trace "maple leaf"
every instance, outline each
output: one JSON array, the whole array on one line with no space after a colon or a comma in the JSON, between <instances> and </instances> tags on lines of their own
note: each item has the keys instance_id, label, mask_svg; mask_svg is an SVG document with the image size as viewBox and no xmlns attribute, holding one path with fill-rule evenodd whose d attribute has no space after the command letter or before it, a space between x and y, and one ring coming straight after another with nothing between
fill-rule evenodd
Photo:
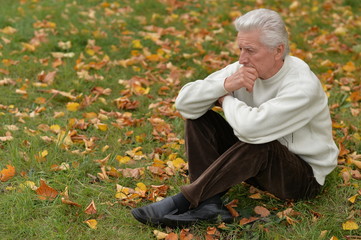
<instances>
[{"instance_id":1,"label":"maple leaf","mask_svg":"<svg viewBox=\"0 0 361 240\"><path fill-rule=\"evenodd\" d=\"M15 176L16 172L15 167L11 165L6 165L6 168L2 169L0 172L0 180L3 182L5 182L9 180Z\"/></svg>"},{"instance_id":2,"label":"maple leaf","mask_svg":"<svg viewBox=\"0 0 361 240\"><path fill-rule=\"evenodd\" d=\"M44 180L42 178L40 181L40 185L36 190L37 195L40 200L48 200L53 201L58 195L58 191L57 191L46 184Z\"/></svg>"}]
</instances>

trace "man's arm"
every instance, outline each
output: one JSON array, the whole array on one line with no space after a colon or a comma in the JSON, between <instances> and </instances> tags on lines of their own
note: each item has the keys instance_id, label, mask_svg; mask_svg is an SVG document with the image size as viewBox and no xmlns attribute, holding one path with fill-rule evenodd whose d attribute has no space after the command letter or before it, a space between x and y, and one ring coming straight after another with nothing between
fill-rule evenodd
<instances>
[{"instance_id":1,"label":"man's arm","mask_svg":"<svg viewBox=\"0 0 361 240\"><path fill-rule=\"evenodd\" d=\"M236 62L210 75L203 80L199 80L186 84L180 91L175 104L176 107L183 117L189 119L195 119L201 116L211 108L212 108L218 99L222 96L226 95L228 92L224 87L224 83L226 78L230 76L238 70L242 66Z\"/></svg>"}]
</instances>

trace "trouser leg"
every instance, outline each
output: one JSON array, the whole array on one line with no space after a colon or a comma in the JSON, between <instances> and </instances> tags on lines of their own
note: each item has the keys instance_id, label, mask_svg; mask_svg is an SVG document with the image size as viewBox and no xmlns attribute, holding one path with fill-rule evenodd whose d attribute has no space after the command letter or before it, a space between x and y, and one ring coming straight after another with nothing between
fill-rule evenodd
<instances>
[{"instance_id":1,"label":"trouser leg","mask_svg":"<svg viewBox=\"0 0 361 240\"><path fill-rule=\"evenodd\" d=\"M186 120L186 127L185 137L186 143L186 151L189 167L189 173L190 181L193 182L222 154L235 143L239 141L237 137L235 136L231 127L224 119L221 115L213 111L209 111L205 114L196 120Z\"/></svg>"},{"instance_id":2,"label":"trouser leg","mask_svg":"<svg viewBox=\"0 0 361 240\"><path fill-rule=\"evenodd\" d=\"M226 190L235 185L244 181L248 181L282 199L296 199L312 197L320 191L320 186L315 179L311 168L307 163L291 152L284 146L277 141L263 144L250 144L239 141L233 133L227 136L230 127L224 127L229 124L219 115L209 110L205 115L198 119L194 120L187 120L186 137L191 183L181 188L183 194L191 203L193 207L197 206L199 202L203 201L217 194ZM216 123L220 125L213 125Z\"/></svg>"}]
</instances>

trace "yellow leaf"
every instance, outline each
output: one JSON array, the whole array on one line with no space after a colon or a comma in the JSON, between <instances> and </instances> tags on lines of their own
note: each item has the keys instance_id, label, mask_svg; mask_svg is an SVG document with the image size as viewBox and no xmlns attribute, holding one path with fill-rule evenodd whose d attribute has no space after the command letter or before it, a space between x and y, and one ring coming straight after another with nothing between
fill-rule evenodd
<instances>
[{"instance_id":1,"label":"yellow leaf","mask_svg":"<svg viewBox=\"0 0 361 240\"><path fill-rule=\"evenodd\" d=\"M61 129L61 127L59 125L55 124L56 125L51 125L50 128L51 131L55 133L60 133Z\"/></svg>"},{"instance_id":2,"label":"yellow leaf","mask_svg":"<svg viewBox=\"0 0 361 240\"><path fill-rule=\"evenodd\" d=\"M173 165L176 169L180 169L181 168L186 164L184 160L181 158L176 158L176 159L172 161Z\"/></svg>"},{"instance_id":3,"label":"yellow leaf","mask_svg":"<svg viewBox=\"0 0 361 240\"><path fill-rule=\"evenodd\" d=\"M357 168L361 169L361 161L359 160L351 160L351 163L355 165Z\"/></svg>"},{"instance_id":4,"label":"yellow leaf","mask_svg":"<svg viewBox=\"0 0 361 240\"><path fill-rule=\"evenodd\" d=\"M350 61L349 62L341 68L343 69L343 70L347 72L352 72L356 70L356 67L354 63Z\"/></svg>"},{"instance_id":5,"label":"yellow leaf","mask_svg":"<svg viewBox=\"0 0 361 240\"><path fill-rule=\"evenodd\" d=\"M139 48L139 49L143 48L143 46L140 41L141 40L133 40L132 43L133 48Z\"/></svg>"},{"instance_id":6,"label":"yellow leaf","mask_svg":"<svg viewBox=\"0 0 361 240\"><path fill-rule=\"evenodd\" d=\"M20 184L20 188L24 190L25 188L29 188L35 191L36 191L37 187L38 188L33 181L25 181L24 183Z\"/></svg>"},{"instance_id":7,"label":"yellow leaf","mask_svg":"<svg viewBox=\"0 0 361 240\"><path fill-rule=\"evenodd\" d=\"M65 113L63 112L54 112L54 118L59 118L65 116Z\"/></svg>"},{"instance_id":8,"label":"yellow leaf","mask_svg":"<svg viewBox=\"0 0 361 240\"><path fill-rule=\"evenodd\" d=\"M0 29L0 33L1 32L5 34L9 34L7 35L13 34L18 31L14 28L9 26L8 26L2 29Z\"/></svg>"},{"instance_id":9,"label":"yellow leaf","mask_svg":"<svg viewBox=\"0 0 361 240\"><path fill-rule=\"evenodd\" d=\"M32 52L36 50L36 47L34 45L27 43L21 43L24 49L24 50Z\"/></svg>"},{"instance_id":10,"label":"yellow leaf","mask_svg":"<svg viewBox=\"0 0 361 240\"><path fill-rule=\"evenodd\" d=\"M293 1L291 5L290 4L289 8L291 11L295 11L299 8L300 4L301 3L297 1Z\"/></svg>"},{"instance_id":11,"label":"yellow leaf","mask_svg":"<svg viewBox=\"0 0 361 240\"><path fill-rule=\"evenodd\" d=\"M346 222L342 224L343 230L356 230L360 227L358 225L355 221L351 220L350 220L346 221Z\"/></svg>"},{"instance_id":12,"label":"yellow leaf","mask_svg":"<svg viewBox=\"0 0 361 240\"><path fill-rule=\"evenodd\" d=\"M121 156L117 155L116 158L116 159L119 163L124 164L128 163L131 159L130 157L126 156Z\"/></svg>"},{"instance_id":13,"label":"yellow leaf","mask_svg":"<svg viewBox=\"0 0 361 240\"><path fill-rule=\"evenodd\" d=\"M38 154L42 157L46 157L48 155L48 151L46 150L43 151Z\"/></svg>"},{"instance_id":14,"label":"yellow leaf","mask_svg":"<svg viewBox=\"0 0 361 240\"><path fill-rule=\"evenodd\" d=\"M84 222L85 223L92 229L96 229L97 228L97 224L98 224L97 220L93 219L90 219Z\"/></svg>"},{"instance_id":15,"label":"yellow leaf","mask_svg":"<svg viewBox=\"0 0 361 240\"><path fill-rule=\"evenodd\" d=\"M329 239L332 240L339 240L337 237L333 236Z\"/></svg>"},{"instance_id":16,"label":"yellow leaf","mask_svg":"<svg viewBox=\"0 0 361 240\"><path fill-rule=\"evenodd\" d=\"M103 131L107 131L108 129L108 125L107 124L99 123L96 125L99 130Z\"/></svg>"},{"instance_id":17,"label":"yellow leaf","mask_svg":"<svg viewBox=\"0 0 361 240\"><path fill-rule=\"evenodd\" d=\"M74 112L78 110L80 106L80 104L75 102L68 102L66 106L67 110L72 111Z\"/></svg>"},{"instance_id":18,"label":"yellow leaf","mask_svg":"<svg viewBox=\"0 0 361 240\"><path fill-rule=\"evenodd\" d=\"M348 201L352 203L355 203L356 199L358 196L358 194L357 194L353 196L349 198L348 197Z\"/></svg>"},{"instance_id":19,"label":"yellow leaf","mask_svg":"<svg viewBox=\"0 0 361 240\"><path fill-rule=\"evenodd\" d=\"M147 188L145 184L141 182L140 182L136 184L137 186L136 190L138 188L143 191L147 191Z\"/></svg>"},{"instance_id":20,"label":"yellow leaf","mask_svg":"<svg viewBox=\"0 0 361 240\"><path fill-rule=\"evenodd\" d=\"M98 116L98 114L94 112L86 112L88 113L83 113L83 115L84 117L90 119L99 117Z\"/></svg>"}]
</instances>

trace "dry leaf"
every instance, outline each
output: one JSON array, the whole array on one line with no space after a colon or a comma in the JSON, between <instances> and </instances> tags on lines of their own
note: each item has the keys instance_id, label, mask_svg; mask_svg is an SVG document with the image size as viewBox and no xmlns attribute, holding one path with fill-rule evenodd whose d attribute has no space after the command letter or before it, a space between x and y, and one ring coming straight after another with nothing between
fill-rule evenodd
<instances>
[{"instance_id":1,"label":"dry leaf","mask_svg":"<svg viewBox=\"0 0 361 240\"><path fill-rule=\"evenodd\" d=\"M66 107L68 111L70 111L74 112L79 110L80 106L80 104L75 102L71 102L67 103Z\"/></svg>"},{"instance_id":2,"label":"dry leaf","mask_svg":"<svg viewBox=\"0 0 361 240\"><path fill-rule=\"evenodd\" d=\"M180 240L193 240L194 238L193 234L190 233L189 229L182 229L180 233Z\"/></svg>"},{"instance_id":3,"label":"dry leaf","mask_svg":"<svg viewBox=\"0 0 361 240\"><path fill-rule=\"evenodd\" d=\"M168 234L160 231L158 230L154 230L153 232L157 240L158 238L158 240L165 239L166 238Z\"/></svg>"},{"instance_id":4,"label":"dry leaf","mask_svg":"<svg viewBox=\"0 0 361 240\"><path fill-rule=\"evenodd\" d=\"M6 165L6 168L2 169L0 172L0 180L3 182L5 182L9 180L15 176L16 172L15 167L11 165Z\"/></svg>"},{"instance_id":5,"label":"dry leaf","mask_svg":"<svg viewBox=\"0 0 361 240\"><path fill-rule=\"evenodd\" d=\"M233 200L229 203L225 205L225 206L231 214L234 217L238 217L239 215L239 213L233 208L237 207L238 201L238 199L235 199Z\"/></svg>"},{"instance_id":6,"label":"dry leaf","mask_svg":"<svg viewBox=\"0 0 361 240\"><path fill-rule=\"evenodd\" d=\"M39 188L37 188L36 193L38 194L38 198L41 200L48 200L52 201L53 200L58 196L58 192L54 189L50 187L46 184L44 180L41 179Z\"/></svg>"},{"instance_id":7,"label":"dry leaf","mask_svg":"<svg viewBox=\"0 0 361 240\"><path fill-rule=\"evenodd\" d=\"M357 223L353 220L349 220L344 223L342 225L343 230L355 230L359 229L359 227Z\"/></svg>"},{"instance_id":8,"label":"dry leaf","mask_svg":"<svg viewBox=\"0 0 361 240\"><path fill-rule=\"evenodd\" d=\"M256 206L254 209L254 211L255 213L260 215L262 217L266 217L270 215L270 211L264 207L260 206Z\"/></svg>"},{"instance_id":9,"label":"dry leaf","mask_svg":"<svg viewBox=\"0 0 361 240\"><path fill-rule=\"evenodd\" d=\"M179 239L177 234L173 232L169 233L165 238L165 240L178 240Z\"/></svg>"},{"instance_id":10,"label":"dry leaf","mask_svg":"<svg viewBox=\"0 0 361 240\"><path fill-rule=\"evenodd\" d=\"M251 223L259 219L258 217L251 217L249 218L242 218L239 223L239 225L243 226L244 225L249 224L247 223Z\"/></svg>"},{"instance_id":11,"label":"dry leaf","mask_svg":"<svg viewBox=\"0 0 361 240\"><path fill-rule=\"evenodd\" d=\"M97 212L97 210L94 202L92 199L92 201L87 207L84 212L87 214L91 215L92 214L96 214Z\"/></svg>"},{"instance_id":12,"label":"dry leaf","mask_svg":"<svg viewBox=\"0 0 361 240\"><path fill-rule=\"evenodd\" d=\"M83 222L85 223L92 229L97 229L97 224L98 224L97 220L93 219L89 219L89 220Z\"/></svg>"}]
</instances>

